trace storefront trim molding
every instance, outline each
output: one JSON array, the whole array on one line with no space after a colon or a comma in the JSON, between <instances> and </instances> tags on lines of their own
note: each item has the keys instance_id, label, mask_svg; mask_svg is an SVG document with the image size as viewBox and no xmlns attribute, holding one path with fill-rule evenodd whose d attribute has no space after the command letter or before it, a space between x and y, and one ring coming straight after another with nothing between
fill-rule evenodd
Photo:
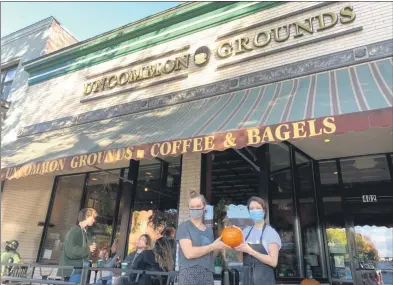
<instances>
[{"instance_id":1,"label":"storefront trim molding","mask_svg":"<svg viewBox=\"0 0 393 285\"><path fill-rule=\"evenodd\" d=\"M131 31L122 35L118 33L111 38L106 39L99 43L90 46L83 45L52 57L39 59L25 64L25 70L33 76L29 80L29 84L33 84L56 77L110 60L185 36L232 21L236 19L250 15L260 11L280 5L286 2L229 2L214 2L212 3L203 3L196 5L194 11L184 13L180 16L176 15L172 16L169 21L164 18L160 21L151 23L150 25L138 27ZM182 23L181 27L174 27L174 25ZM161 32L156 35L157 30Z\"/></svg>"},{"instance_id":2,"label":"storefront trim molding","mask_svg":"<svg viewBox=\"0 0 393 285\"><path fill-rule=\"evenodd\" d=\"M220 81L210 84L151 98L113 106L83 113L75 116L71 116L24 127L18 137L22 137L54 130L60 129L91 122L103 120L119 116L146 111L179 104L216 96L231 92L235 92L246 88L250 88L261 85L308 75L329 70L380 59L393 55L393 40L388 40L364 46L318 57L248 74ZM359 50L366 51L366 53L358 53Z\"/></svg>"}]
</instances>

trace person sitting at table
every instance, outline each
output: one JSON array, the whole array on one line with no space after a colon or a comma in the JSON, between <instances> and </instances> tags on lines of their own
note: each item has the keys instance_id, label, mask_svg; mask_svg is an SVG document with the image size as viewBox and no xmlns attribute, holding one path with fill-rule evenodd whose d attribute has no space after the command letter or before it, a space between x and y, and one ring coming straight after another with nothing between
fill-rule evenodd
<instances>
[{"instance_id":1,"label":"person sitting at table","mask_svg":"<svg viewBox=\"0 0 393 285\"><path fill-rule=\"evenodd\" d=\"M115 268L118 263L120 262L120 260L116 255L112 257L108 257L110 256L109 251L109 247L103 247L105 248L101 248L99 253L99 257L102 261L102 267L107 268ZM99 284L104 284L111 285L112 283L112 272L107 273L109 272L102 271L100 275L104 275L96 282Z\"/></svg>"},{"instance_id":2,"label":"person sitting at table","mask_svg":"<svg viewBox=\"0 0 393 285\"><path fill-rule=\"evenodd\" d=\"M143 251L147 249L151 249L152 245L152 240L148 234L142 234L137 241L136 246L136 250L132 252L125 258L124 262L128 263L128 268L131 269L133 264L135 260Z\"/></svg>"},{"instance_id":3,"label":"person sitting at table","mask_svg":"<svg viewBox=\"0 0 393 285\"><path fill-rule=\"evenodd\" d=\"M111 247L111 252L110 257L113 258L118 256L117 253L117 251L119 243L119 239L115 239Z\"/></svg>"},{"instance_id":4,"label":"person sitting at table","mask_svg":"<svg viewBox=\"0 0 393 285\"><path fill-rule=\"evenodd\" d=\"M132 266L132 269L139 270L154 271L169 272L174 270L174 261L172 253L172 249L169 242L167 238L163 237L157 240L153 249L143 251L135 260ZM139 285L155 285L161 284L160 279L162 279L162 284L166 284L166 277L160 278L160 276L154 277L156 276L143 275L138 282Z\"/></svg>"}]
</instances>

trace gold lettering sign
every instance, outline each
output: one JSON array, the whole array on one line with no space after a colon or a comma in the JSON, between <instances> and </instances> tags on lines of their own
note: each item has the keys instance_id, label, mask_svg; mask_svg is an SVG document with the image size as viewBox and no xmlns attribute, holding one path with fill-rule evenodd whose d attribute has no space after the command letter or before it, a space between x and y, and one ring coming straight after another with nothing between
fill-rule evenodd
<instances>
[{"instance_id":1,"label":"gold lettering sign","mask_svg":"<svg viewBox=\"0 0 393 285\"><path fill-rule=\"evenodd\" d=\"M236 55L262 48L267 48L272 41L279 43L284 42L292 38L296 39L307 34L312 35L317 32L332 28L336 26L338 22L345 24L352 23L356 17L351 4L342 8L338 13L334 12L327 12L313 16L303 20L290 23L270 28L267 28L257 32L249 37L244 36L231 40L226 40L217 46L216 53L218 59L224 59Z\"/></svg>"},{"instance_id":2,"label":"gold lettering sign","mask_svg":"<svg viewBox=\"0 0 393 285\"><path fill-rule=\"evenodd\" d=\"M257 49L268 48L272 42L282 43L292 38L296 39L308 35L313 35L318 32L335 27L338 23L345 24L352 23L356 18L352 5L346 5L338 13L334 12L326 12L301 20L274 27L265 28L249 36L244 36L230 40L226 40L220 43L215 50L218 59L225 59L235 55L246 53ZM167 75L179 71L188 69L190 62L190 53L170 59L167 59L161 62L144 66L130 70L123 70L117 74L112 74L91 82L85 83L83 87L83 92L84 96L91 96L103 91L110 90L121 87L141 81ZM197 66L203 66L207 64L210 51L208 47L204 47L205 53L194 54L194 64Z\"/></svg>"},{"instance_id":3,"label":"gold lettering sign","mask_svg":"<svg viewBox=\"0 0 393 285\"><path fill-rule=\"evenodd\" d=\"M14 179L32 175L52 173L64 170L69 170L80 169L91 166L122 161L128 161L131 159L139 159L170 156L178 156L185 153L209 152L215 150L224 150L228 148L238 148L240 147L260 145L264 143L275 143L287 140L293 140L332 134L336 132L336 123L334 117L327 117L319 119L314 119L255 128L235 130L235 131L219 133L200 137L162 142L135 147L128 147L85 154L77 155L71 157L24 165L20 167L14 167L1 170L1 179Z\"/></svg>"},{"instance_id":4,"label":"gold lettering sign","mask_svg":"<svg viewBox=\"0 0 393 285\"><path fill-rule=\"evenodd\" d=\"M190 53L173 59L169 59L164 62L146 66L140 68L127 71L123 71L118 74L113 74L95 81L84 84L84 88L83 93L86 96L107 90L113 89L117 87L122 86L144 80L167 74L189 68Z\"/></svg>"}]
</instances>

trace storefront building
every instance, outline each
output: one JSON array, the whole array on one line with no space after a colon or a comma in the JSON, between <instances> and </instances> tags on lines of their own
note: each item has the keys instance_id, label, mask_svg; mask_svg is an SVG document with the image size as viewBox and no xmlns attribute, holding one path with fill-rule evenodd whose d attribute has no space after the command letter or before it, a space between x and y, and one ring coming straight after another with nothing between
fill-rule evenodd
<instances>
[{"instance_id":1,"label":"storefront building","mask_svg":"<svg viewBox=\"0 0 393 285\"><path fill-rule=\"evenodd\" d=\"M69 32L65 31L59 22L54 17L49 17L22 29L5 36L1 38L1 63L0 68L1 72L0 79L0 115L1 137L1 143L3 146L5 142L14 140L17 134L14 132L17 128L18 123L23 117L23 112L28 102L26 98L27 86L27 81L30 75L23 70L23 63L46 54L76 43L78 42ZM3 190L3 184L1 181L1 190Z\"/></svg>"},{"instance_id":2,"label":"storefront building","mask_svg":"<svg viewBox=\"0 0 393 285\"><path fill-rule=\"evenodd\" d=\"M2 201L2 239L19 238L36 261L57 264L67 229L75 224L78 209L95 206L101 216L90 234L101 247L119 239L119 249L124 255L134 249L136 239L145 232L155 239L188 218L187 200L191 190L206 194L210 207L206 220L217 230L226 216L230 223L243 227L249 223L245 203L253 194L264 198L269 204L268 220L279 233L283 243L276 272L278 284L297 284L309 275L326 284L363 284L365 277L356 260L361 259L375 274L372 284L392 284L393 201L392 132L393 72L392 3L350 2L216 2L202 2L183 5L26 63L23 68L30 74L28 96L41 104L38 110L31 105L24 110L25 120L18 125L18 137L8 142L2 149L2 179L5 183ZM233 256L229 252L227 258L234 262Z\"/></svg>"}]
</instances>

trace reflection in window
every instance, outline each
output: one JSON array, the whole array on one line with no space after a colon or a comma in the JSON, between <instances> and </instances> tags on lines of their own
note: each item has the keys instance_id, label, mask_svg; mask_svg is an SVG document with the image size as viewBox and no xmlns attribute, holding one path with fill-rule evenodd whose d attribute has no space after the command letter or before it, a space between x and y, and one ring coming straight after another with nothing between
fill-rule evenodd
<instances>
[{"instance_id":1,"label":"reflection in window","mask_svg":"<svg viewBox=\"0 0 393 285\"><path fill-rule=\"evenodd\" d=\"M92 240L96 242L98 249L108 246L110 246L113 228L116 200L119 186L120 170L112 170L114 171L91 173L88 178L87 191L84 207L90 207L96 209L98 213L98 216L95 223L92 227L87 228L87 230L90 235ZM98 258L99 249L97 250L90 256L94 263Z\"/></svg>"},{"instance_id":2,"label":"reflection in window","mask_svg":"<svg viewBox=\"0 0 393 285\"><path fill-rule=\"evenodd\" d=\"M283 144L272 145L268 146L270 151L271 172L270 176L271 182L269 187L271 191L272 203L272 215L271 224L277 231L281 237L282 247L280 251L276 273L278 277L300 277L301 275L299 268L299 260L297 255L295 237L295 218L292 200L292 178L290 164L290 154L289 147Z\"/></svg>"},{"instance_id":3,"label":"reflection in window","mask_svg":"<svg viewBox=\"0 0 393 285\"><path fill-rule=\"evenodd\" d=\"M259 190L259 174L250 163L256 161L256 148L244 148L238 150L230 149L221 152L217 151L212 153L211 158L212 169L211 180L207 183L211 183L211 195L212 199L211 204L214 205L214 222L212 221L215 236L219 236L225 226L234 225L242 229L253 224L249 216L247 208L247 200L253 196L258 196ZM226 250L226 259L232 266L237 262L236 252L232 250Z\"/></svg>"},{"instance_id":4,"label":"reflection in window","mask_svg":"<svg viewBox=\"0 0 393 285\"><path fill-rule=\"evenodd\" d=\"M341 168L343 180L344 183L355 183L360 182L379 181L383 181L390 180L390 175L386 157L385 155L381 155L377 156L369 156L361 157L346 159L340 159Z\"/></svg>"},{"instance_id":5,"label":"reflection in window","mask_svg":"<svg viewBox=\"0 0 393 285\"><path fill-rule=\"evenodd\" d=\"M128 246L128 254L136 250L136 242L142 234L147 234L152 238L153 242L167 233L171 233L171 236L165 236L171 240L174 247L174 230L177 226L178 216L178 204L181 178L180 157L174 158L166 158L165 161L157 160L149 160L141 161L139 168L134 210L132 214L132 221Z\"/></svg>"},{"instance_id":6,"label":"reflection in window","mask_svg":"<svg viewBox=\"0 0 393 285\"><path fill-rule=\"evenodd\" d=\"M347 244L347 235L346 231L341 197L340 188L338 184L338 179L334 178L337 176L336 161L329 161L327 162L320 162L320 173L323 204L326 226L326 232L328 247L328 254L331 270L331 277L335 279L352 280L352 276L351 269L349 251Z\"/></svg>"},{"instance_id":7,"label":"reflection in window","mask_svg":"<svg viewBox=\"0 0 393 285\"><path fill-rule=\"evenodd\" d=\"M303 247L305 270L305 276L308 277L326 278L327 276L322 260L323 259L320 248L320 244L322 244L318 230L317 210L314 195L313 172L311 162L309 159L298 153L295 153L297 170L299 185L299 206L301 226L303 241Z\"/></svg>"},{"instance_id":8,"label":"reflection in window","mask_svg":"<svg viewBox=\"0 0 393 285\"><path fill-rule=\"evenodd\" d=\"M337 165L335 160L331 160L329 161L325 161L319 162L320 174L321 184L324 185L336 185L339 183L338 180L338 176Z\"/></svg>"},{"instance_id":9,"label":"reflection in window","mask_svg":"<svg viewBox=\"0 0 393 285\"><path fill-rule=\"evenodd\" d=\"M83 190L85 175L74 175L70 176L59 177L58 180L52 211L50 217L49 226L43 246L40 258L40 263L51 264L58 264L66 235L71 227L77 224L77 217L80 207Z\"/></svg>"}]
</instances>

